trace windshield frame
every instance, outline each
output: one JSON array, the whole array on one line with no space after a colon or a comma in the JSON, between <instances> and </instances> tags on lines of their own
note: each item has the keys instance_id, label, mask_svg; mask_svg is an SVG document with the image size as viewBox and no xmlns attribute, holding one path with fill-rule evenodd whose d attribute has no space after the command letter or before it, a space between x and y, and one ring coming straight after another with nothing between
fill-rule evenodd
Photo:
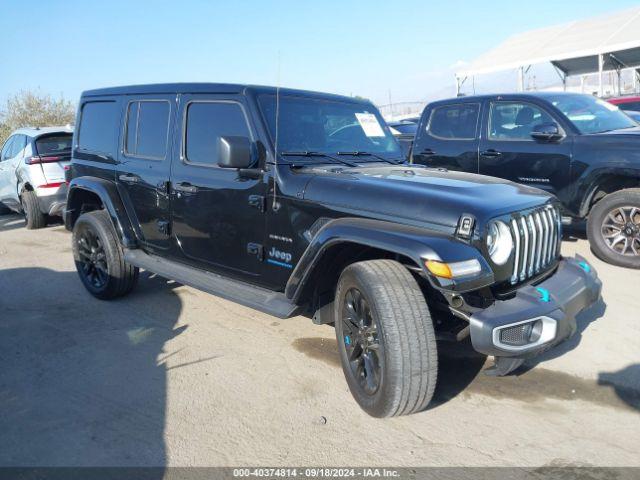
<instances>
[{"instance_id":1,"label":"windshield frame","mask_svg":"<svg viewBox=\"0 0 640 480\"><path fill-rule=\"evenodd\" d=\"M385 161L375 157L383 157L384 159L401 161L405 160L400 145L377 108L372 103L354 99L342 98L338 96L306 93L294 91L279 92L281 102L283 98L306 100L313 102L324 102L352 106L356 109L361 108L368 113L375 115L376 119L384 134L384 138L395 147L393 151L366 150L371 155L359 155L343 157L344 159L359 163L380 163ZM330 149L317 149L312 150L313 155L292 155L291 152L305 152L303 148L284 148L278 144L278 163L289 164L307 164L311 165L324 164L333 164L338 163L331 159L348 150L358 151L358 148L338 148L334 151ZM254 101L264 126L265 132L271 143L273 149L275 150L275 122L270 122L265 108L264 97L271 97L275 99L278 94L276 90L255 92ZM359 124L353 123L339 128L351 127ZM282 153L290 153L284 157Z\"/></svg>"},{"instance_id":2,"label":"windshield frame","mask_svg":"<svg viewBox=\"0 0 640 480\"><path fill-rule=\"evenodd\" d=\"M638 123L622 111L619 107L604 100L590 95L570 94L549 95L545 100L558 112L562 115L563 119L567 122L581 135L595 135L617 130L622 130L637 127ZM602 111L606 110L610 112L621 121L618 125L612 125L613 128L591 129L586 129L569 116L560 106L563 102L567 102L573 99L580 101L591 101L591 105L598 105L602 107Z\"/></svg>"}]
</instances>

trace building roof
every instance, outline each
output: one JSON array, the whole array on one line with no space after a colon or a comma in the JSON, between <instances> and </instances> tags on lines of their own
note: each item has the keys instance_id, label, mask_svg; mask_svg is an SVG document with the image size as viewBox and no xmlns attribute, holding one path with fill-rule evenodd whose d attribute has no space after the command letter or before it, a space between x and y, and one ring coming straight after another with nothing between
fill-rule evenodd
<instances>
[{"instance_id":1,"label":"building roof","mask_svg":"<svg viewBox=\"0 0 640 480\"><path fill-rule=\"evenodd\" d=\"M640 6L616 13L530 31L515 35L493 49L480 56L468 66L455 74L459 78L519 68L542 63L550 62L567 75L585 74L598 71L598 55L603 54L611 54L605 56L604 70L610 70L620 66L625 67L640 66Z\"/></svg>"}]
</instances>

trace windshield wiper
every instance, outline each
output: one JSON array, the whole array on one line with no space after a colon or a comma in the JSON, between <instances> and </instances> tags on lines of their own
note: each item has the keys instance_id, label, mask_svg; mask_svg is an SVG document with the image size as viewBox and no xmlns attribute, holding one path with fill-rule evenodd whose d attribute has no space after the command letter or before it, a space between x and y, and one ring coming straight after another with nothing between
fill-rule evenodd
<instances>
[{"instance_id":1,"label":"windshield wiper","mask_svg":"<svg viewBox=\"0 0 640 480\"><path fill-rule=\"evenodd\" d=\"M386 158L369 152L363 151L345 151L343 152L338 152L337 155L361 156L371 156L382 161L396 165L404 162L401 161L397 161Z\"/></svg>"},{"instance_id":2,"label":"windshield wiper","mask_svg":"<svg viewBox=\"0 0 640 480\"><path fill-rule=\"evenodd\" d=\"M335 157L326 153L319 152L315 151L298 151L300 152L292 151L286 151L279 154L285 156L291 156L314 157L320 157L327 158L336 162L347 165L353 167L357 167L357 164L340 158Z\"/></svg>"}]
</instances>

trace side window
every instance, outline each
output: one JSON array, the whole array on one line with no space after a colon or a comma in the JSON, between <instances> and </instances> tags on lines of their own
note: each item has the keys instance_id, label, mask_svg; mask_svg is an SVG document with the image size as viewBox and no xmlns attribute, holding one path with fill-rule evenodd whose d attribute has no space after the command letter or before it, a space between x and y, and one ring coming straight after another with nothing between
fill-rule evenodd
<instances>
[{"instance_id":1,"label":"side window","mask_svg":"<svg viewBox=\"0 0 640 480\"><path fill-rule=\"evenodd\" d=\"M23 154L24 149L27 143L27 139L26 135L17 134L19 135L15 135L14 141L11 149L10 158L13 158L19 155Z\"/></svg>"},{"instance_id":2,"label":"side window","mask_svg":"<svg viewBox=\"0 0 640 480\"><path fill-rule=\"evenodd\" d=\"M130 156L161 160L166 157L170 109L169 102L162 100L137 101L129 103L127 114L125 149L125 153Z\"/></svg>"},{"instance_id":3,"label":"side window","mask_svg":"<svg viewBox=\"0 0 640 480\"><path fill-rule=\"evenodd\" d=\"M492 102L491 107L488 129L489 127L488 138L492 140L524 140L533 141L530 135L534 127L542 123L554 122L553 118L543 110L536 106L531 104L520 102Z\"/></svg>"},{"instance_id":4,"label":"side window","mask_svg":"<svg viewBox=\"0 0 640 480\"><path fill-rule=\"evenodd\" d=\"M196 164L209 165L217 165L218 159L218 139L222 136L239 136L250 137L250 133L246 118L240 104L229 102L192 102L187 106L185 137L185 157L187 162Z\"/></svg>"},{"instance_id":5,"label":"side window","mask_svg":"<svg viewBox=\"0 0 640 480\"><path fill-rule=\"evenodd\" d=\"M80 124L78 134L78 145L79 149L86 151L111 155L114 158L117 144L119 120L119 114L116 102L112 101L96 101L85 103L82 107Z\"/></svg>"},{"instance_id":6,"label":"side window","mask_svg":"<svg viewBox=\"0 0 640 480\"><path fill-rule=\"evenodd\" d=\"M480 105L475 103L468 104L460 104L448 105L436 107L432 110L427 130L430 135L437 138L448 140L475 140L477 125L479 115Z\"/></svg>"},{"instance_id":7,"label":"side window","mask_svg":"<svg viewBox=\"0 0 640 480\"><path fill-rule=\"evenodd\" d=\"M0 154L0 161L3 161L8 159L11 158L10 154L12 149L12 145L15 138L15 135L8 138L4 144L2 150Z\"/></svg>"}]
</instances>

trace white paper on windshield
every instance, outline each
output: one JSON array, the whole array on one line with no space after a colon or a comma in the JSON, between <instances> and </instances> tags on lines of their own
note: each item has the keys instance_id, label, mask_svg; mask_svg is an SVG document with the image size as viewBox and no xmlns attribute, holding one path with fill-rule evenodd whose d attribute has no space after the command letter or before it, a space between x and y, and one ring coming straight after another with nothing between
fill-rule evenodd
<instances>
[{"instance_id":1,"label":"white paper on windshield","mask_svg":"<svg viewBox=\"0 0 640 480\"><path fill-rule=\"evenodd\" d=\"M357 119L364 132L367 137L384 137L385 134L375 115L370 113L354 113Z\"/></svg>"}]
</instances>

